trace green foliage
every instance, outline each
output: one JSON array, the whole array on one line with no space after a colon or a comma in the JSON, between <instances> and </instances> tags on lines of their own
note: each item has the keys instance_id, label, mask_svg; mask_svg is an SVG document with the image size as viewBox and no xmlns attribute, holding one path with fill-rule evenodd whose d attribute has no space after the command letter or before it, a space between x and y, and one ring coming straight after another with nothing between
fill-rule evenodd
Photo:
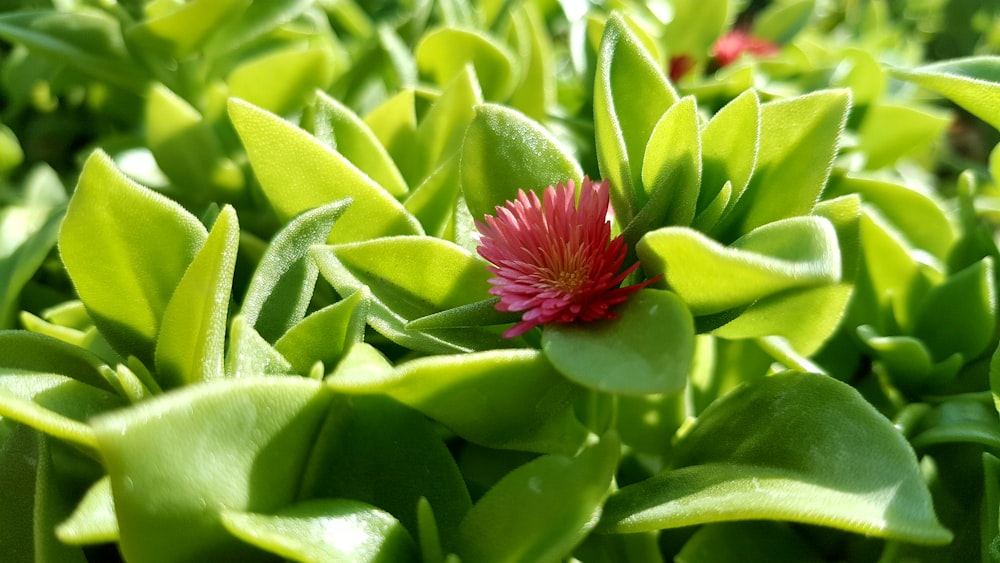
<instances>
[{"instance_id":1,"label":"green foliage","mask_svg":"<svg viewBox=\"0 0 1000 563\"><path fill-rule=\"evenodd\" d=\"M0 18L0 346L0 552L33 561L549 561L988 561L1000 554L1000 370L996 225L1000 218L1000 53L994 7L948 2L747 1L356 0L14 1ZM643 284L600 320L543 324L511 339L502 336L524 313L497 308L504 290L478 252L477 224L518 195L572 182L578 193L587 178L610 183L610 230L624 242L623 285Z\"/></svg>"}]
</instances>

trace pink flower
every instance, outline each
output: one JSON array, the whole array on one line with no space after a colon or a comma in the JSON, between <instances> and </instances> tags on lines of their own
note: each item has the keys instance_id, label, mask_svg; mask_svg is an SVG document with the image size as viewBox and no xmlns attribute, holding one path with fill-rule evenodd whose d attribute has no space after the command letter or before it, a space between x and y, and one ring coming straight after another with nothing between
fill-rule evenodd
<instances>
[{"instance_id":1,"label":"pink flower","mask_svg":"<svg viewBox=\"0 0 1000 563\"><path fill-rule=\"evenodd\" d=\"M611 226L607 219L609 208L609 185L607 180L596 184L586 177L582 183L579 204L575 204L575 186L572 180L544 190L542 202L536 193L519 190L516 199L496 208L496 214L476 223L481 235L478 253L493 265L487 267L492 274L490 293L501 298L496 308L501 311L525 311L522 320L504 333L505 338L515 337L539 325L553 322L564 323L614 318L611 308L625 301L630 294L655 280L623 288L619 287L622 281L637 268L638 262L620 273L627 250L621 235L610 241Z\"/></svg>"},{"instance_id":2,"label":"pink flower","mask_svg":"<svg viewBox=\"0 0 1000 563\"><path fill-rule=\"evenodd\" d=\"M717 40L712 48L712 54L721 67L735 62L745 51L760 56L770 56L776 54L779 48L776 44L753 36L742 30L734 29Z\"/></svg>"}]
</instances>

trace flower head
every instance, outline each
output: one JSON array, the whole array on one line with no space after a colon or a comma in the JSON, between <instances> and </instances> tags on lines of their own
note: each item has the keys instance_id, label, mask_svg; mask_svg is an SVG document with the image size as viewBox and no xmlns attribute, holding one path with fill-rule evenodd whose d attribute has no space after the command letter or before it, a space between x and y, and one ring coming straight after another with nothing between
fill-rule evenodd
<instances>
[{"instance_id":1,"label":"flower head","mask_svg":"<svg viewBox=\"0 0 1000 563\"><path fill-rule=\"evenodd\" d=\"M525 311L522 320L503 334L510 339L539 325L553 322L564 323L614 318L612 307L625 301L628 295L651 282L620 288L621 282L638 267L638 262L620 273L627 250L621 235L610 241L609 204L609 186L607 181L596 183L584 177L577 206L573 180L546 188L541 201L535 192L518 191L516 199L496 208L496 214L476 222L481 235L478 253L493 265L488 268L494 275L489 292L501 298L496 308L501 311Z\"/></svg>"},{"instance_id":2,"label":"flower head","mask_svg":"<svg viewBox=\"0 0 1000 563\"><path fill-rule=\"evenodd\" d=\"M777 45L766 40L754 37L745 31L738 29L734 29L718 39L712 48L712 54L721 66L726 66L734 62L745 52L761 56L770 56L776 54L779 49Z\"/></svg>"}]
</instances>

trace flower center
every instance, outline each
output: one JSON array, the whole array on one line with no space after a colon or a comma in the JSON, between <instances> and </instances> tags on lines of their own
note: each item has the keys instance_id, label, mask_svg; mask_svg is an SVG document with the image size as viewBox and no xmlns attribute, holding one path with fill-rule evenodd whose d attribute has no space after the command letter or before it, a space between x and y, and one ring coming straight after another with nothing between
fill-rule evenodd
<instances>
[{"instance_id":1,"label":"flower center","mask_svg":"<svg viewBox=\"0 0 1000 563\"><path fill-rule=\"evenodd\" d=\"M552 281L552 285L564 292L571 294L577 293L587 279L587 273L585 268L573 268L560 270Z\"/></svg>"}]
</instances>

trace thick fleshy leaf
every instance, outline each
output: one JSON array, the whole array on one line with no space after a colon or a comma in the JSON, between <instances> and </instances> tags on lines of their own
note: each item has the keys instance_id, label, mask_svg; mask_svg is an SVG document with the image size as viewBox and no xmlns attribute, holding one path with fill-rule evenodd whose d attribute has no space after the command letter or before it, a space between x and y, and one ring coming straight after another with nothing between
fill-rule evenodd
<instances>
[{"instance_id":1,"label":"thick fleshy leaf","mask_svg":"<svg viewBox=\"0 0 1000 563\"><path fill-rule=\"evenodd\" d=\"M988 257L949 277L945 282L929 291L921 305L915 320L914 334L927 344L934 358L940 361L953 354L960 353L967 361L976 358L983 354L996 335L997 291L994 281L994 262Z\"/></svg>"},{"instance_id":2,"label":"thick fleshy leaf","mask_svg":"<svg viewBox=\"0 0 1000 563\"><path fill-rule=\"evenodd\" d=\"M318 138L329 137L335 143L332 147L393 196L404 196L409 190L405 181L386 150L365 123L352 111L341 103L322 91L317 91L307 120L308 128Z\"/></svg>"},{"instance_id":3,"label":"thick fleshy leaf","mask_svg":"<svg viewBox=\"0 0 1000 563\"><path fill-rule=\"evenodd\" d=\"M417 145L417 125L414 90L411 88L402 90L375 108L364 117L364 121L387 151L404 177L410 185L416 185L421 179L430 163L424 162L419 150L413 150Z\"/></svg>"},{"instance_id":4,"label":"thick fleshy leaf","mask_svg":"<svg viewBox=\"0 0 1000 563\"><path fill-rule=\"evenodd\" d=\"M176 203L127 179L103 152L95 152L85 163L59 235L59 249L64 264L88 312L104 337L123 355L135 355L145 363L152 364L155 341L165 309L177 285L207 237L206 229L198 220Z\"/></svg>"},{"instance_id":5,"label":"thick fleshy leaf","mask_svg":"<svg viewBox=\"0 0 1000 563\"><path fill-rule=\"evenodd\" d=\"M143 49L152 52L158 52L165 56L176 58L183 58L199 48L229 19L237 17L251 4L251 0L197 0L179 5L171 12L148 19L128 30L127 39Z\"/></svg>"},{"instance_id":6,"label":"thick fleshy leaf","mask_svg":"<svg viewBox=\"0 0 1000 563\"><path fill-rule=\"evenodd\" d=\"M545 455L522 465L505 476L476 503L461 524L457 554L465 561L494 562L563 560L595 526L601 512L601 505L608 493L618 463L620 444L616 436L609 434L596 443L592 443L576 456Z\"/></svg>"},{"instance_id":7,"label":"thick fleshy leaf","mask_svg":"<svg viewBox=\"0 0 1000 563\"><path fill-rule=\"evenodd\" d=\"M327 240L336 221L349 208L350 200L339 200L305 212L291 220L271 241L259 263L246 291L241 311L245 322L254 328L269 341L273 342L303 318L312 296L318 270L309 253L311 245L321 244Z\"/></svg>"},{"instance_id":8,"label":"thick fleshy leaf","mask_svg":"<svg viewBox=\"0 0 1000 563\"><path fill-rule=\"evenodd\" d=\"M929 252L942 261L946 258L956 238L955 228L952 224L942 204L930 196L903 185L873 179L845 176L832 181L827 196L854 193L860 194L864 202L875 206L881 215L894 227L894 233L909 241L914 248Z\"/></svg>"},{"instance_id":9,"label":"thick fleshy leaf","mask_svg":"<svg viewBox=\"0 0 1000 563\"><path fill-rule=\"evenodd\" d=\"M333 367L352 345L363 340L365 323L368 316L369 301L371 296L369 289L362 288L341 301L310 314L284 334L275 344L275 350L287 359L294 369L301 374L307 374L315 362L323 362L324 366Z\"/></svg>"},{"instance_id":10,"label":"thick fleshy leaf","mask_svg":"<svg viewBox=\"0 0 1000 563\"><path fill-rule=\"evenodd\" d=\"M978 56L939 62L909 70L897 69L889 71L895 76L937 92L953 101L995 128L1000 129L1000 109L995 102L1000 93L1000 57L992 56Z\"/></svg>"},{"instance_id":11,"label":"thick fleshy leaf","mask_svg":"<svg viewBox=\"0 0 1000 563\"><path fill-rule=\"evenodd\" d=\"M694 327L691 314L676 294L667 291L643 288L614 310L618 318L587 323L565 324L552 323L544 328L542 339L542 348L547 358L567 378L584 386L606 392L630 394L676 393L685 387L694 352Z\"/></svg>"},{"instance_id":12,"label":"thick fleshy leaf","mask_svg":"<svg viewBox=\"0 0 1000 563\"><path fill-rule=\"evenodd\" d=\"M689 226L695 215L702 173L702 152L696 102L693 97L685 97L665 112L652 131L643 158L641 171L642 185L649 200L639 213L640 217L647 207L661 207L655 210L658 220L649 229L670 225Z\"/></svg>"},{"instance_id":13,"label":"thick fleshy leaf","mask_svg":"<svg viewBox=\"0 0 1000 563\"><path fill-rule=\"evenodd\" d=\"M609 532L626 533L732 520L785 520L824 525L866 534L924 544L945 544L953 535L938 523L914 453L902 435L851 387L827 376L786 372L741 387L706 408L674 451L675 466L647 480L621 489L608 499L599 530Z\"/></svg>"},{"instance_id":14,"label":"thick fleshy leaf","mask_svg":"<svg viewBox=\"0 0 1000 563\"><path fill-rule=\"evenodd\" d=\"M539 352L532 350L512 350L484 352L454 356L436 356L404 363L392 372L364 369L339 369L325 381L333 388L344 393L383 393L440 422L465 439L487 447L567 454L577 451L586 436L586 430L573 415L573 402L581 390L562 378Z\"/></svg>"},{"instance_id":15,"label":"thick fleshy leaf","mask_svg":"<svg viewBox=\"0 0 1000 563\"><path fill-rule=\"evenodd\" d=\"M155 352L158 383L165 389L221 377L224 375L224 349L232 281L239 239L239 228L235 210L227 205L219 215L205 243L188 268L172 296L164 312Z\"/></svg>"},{"instance_id":16,"label":"thick fleshy leaf","mask_svg":"<svg viewBox=\"0 0 1000 563\"><path fill-rule=\"evenodd\" d=\"M670 3L672 18L664 29L663 38L671 55L685 55L699 58L708 52L713 42L720 36L731 22L732 16L729 12L736 6L728 2L700 2L696 0L683 0Z\"/></svg>"},{"instance_id":17,"label":"thick fleshy leaf","mask_svg":"<svg viewBox=\"0 0 1000 563\"><path fill-rule=\"evenodd\" d=\"M795 36L809 21L814 9L815 0L787 0L766 7L755 21L752 30L755 36L777 43L786 43L792 40Z\"/></svg>"},{"instance_id":18,"label":"thick fleshy leaf","mask_svg":"<svg viewBox=\"0 0 1000 563\"><path fill-rule=\"evenodd\" d=\"M663 275L668 286L679 295L695 315L711 314L746 305L764 297L788 290L836 283L841 277L841 258L836 232L829 220L819 217L798 217L775 222L758 228L737 240L731 247L725 247L696 231L681 227L668 227L648 233L637 245L637 251L647 275Z\"/></svg>"},{"instance_id":19,"label":"thick fleshy leaf","mask_svg":"<svg viewBox=\"0 0 1000 563\"><path fill-rule=\"evenodd\" d=\"M916 338L909 336L885 336L869 325L861 325L856 328L856 333L894 385L906 394L918 395L939 388L953 380L964 363L963 357L956 353L946 357L938 362L932 355L926 344Z\"/></svg>"},{"instance_id":20,"label":"thick fleshy leaf","mask_svg":"<svg viewBox=\"0 0 1000 563\"><path fill-rule=\"evenodd\" d=\"M435 352L468 351L472 349L506 347L497 332L492 330L463 328L432 330L406 330L408 321L441 311L482 300L487 295L489 274L482 261L455 244L432 237L388 237L362 242L314 248L313 253L322 274L342 296L367 286L373 296L368 322L374 328L395 342L417 349Z\"/></svg>"},{"instance_id":21,"label":"thick fleshy leaf","mask_svg":"<svg viewBox=\"0 0 1000 563\"><path fill-rule=\"evenodd\" d=\"M726 182L730 182L732 193L726 201L735 203L741 197L749 182L755 168L760 140L760 100L755 90L748 90L719 110L701 132L703 165L702 186L698 198L698 212L702 212L710 207L719 194Z\"/></svg>"},{"instance_id":22,"label":"thick fleshy leaf","mask_svg":"<svg viewBox=\"0 0 1000 563\"><path fill-rule=\"evenodd\" d=\"M8 255L3 256L0 248L0 329L13 328L21 291L35 274L55 245L64 215L64 210L60 209L49 212L48 218ZM0 213L0 237L10 240L15 237L6 232L4 218ZM21 222L14 218L12 222Z\"/></svg>"},{"instance_id":23,"label":"thick fleshy leaf","mask_svg":"<svg viewBox=\"0 0 1000 563\"><path fill-rule=\"evenodd\" d=\"M449 239L455 227L455 217L460 192L459 169L459 160L457 156L448 160L427 176L410 194L404 203L405 208L417 218L428 235Z\"/></svg>"},{"instance_id":24,"label":"thick fleshy leaf","mask_svg":"<svg viewBox=\"0 0 1000 563\"><path fill-rule=\"evenodd\" d=\"M579 165L547 130L518 111L494 104L482 104L475 107L475 116L466 131L461 151L460 168L462 192L473 218L479 220L485 215L495 213L495 208L516 197L518 189L533 191L573 179L579 185L583 175Z\"/></svg>"},{"instance_id":25,"label":"thick fleshy leaf","mask_svg":"<svg viewBox=\"0 0 1000 563\"><path fill-rule=\"evenodd\" d=\"M821 563L825 560L815 548L789 525L783 522L750 521L746 522L723 522L708 524L698 528L675 558L675 563L723 563L737 561L745 563L770 563L774 561L794 561L800 563Z\"/></svg>"},{"instance_id":26,"label":"thick fleshy leaf","mask_svg":"<svg viewBox=\"0 0 1000 563\"><path fill-rule=\"evenodd\" d=\"M331 242L362 240L379 236L414 234L420 233L419 223L388 193L341 155L331 150L304 131L288 123L277 116L240 100L232 99L229 103L230 117L246 149L255 173L271 204L282 219L287 222L302 212L346 198L351 198L351 205L338 221L329 238Z\"/></svg>"},{"instance_id":27,"label":"thick fleshy leaf","mask_svg":"<svg viewBox=\"0 0 1000 563\"><path fill-rule=\"evenodd\" d=\"M4 369L0 374L0 417L23 423L54 437L83 447L85 452L95 448L94 433L85 423L92 417L123 406L123 400L119 397L61 375L37 373L25 373Z\"/></svg>"},{"instance_id":28,"label":"thick fleshy leaf","mask_svg":"<svg viewBox=\"0 0 1000 563\"><path fill-rule=\"evenodd\" d=\"M12 43L25 45L33 51L70 66L80 72L133 92L140 93L146 88L147 76L130 58L122 42L120 23L112 17L98 10L74 10L70 11L38 10L9 12L0 17L0 37Z\"/></svg>"},{"instance_id":29,"label":"thick fleshy leaf","mask_svg":"<svg viewBox=\"0 0 1000 563\"><path fill-rule=\"evenodd\" d=\"M225 365L227 376L237 378L251 376L286 374L294 373L292 366L279 352L252 327L247 324L242 316L236 316L231 323L229 342Z\"/></svg>"},{"instance_id":30,"label":"thick fleshy leaf","mask_svg":"<svg viewBox=\"0 0 1000 563\"><path fill-rule=\"evenodd\" d=\"M941 281L943 274L935 268L917 260L918 253L877 209L865 208L862 213L860 225L864 271L867 275L866 283L870 283L877 303L884 315L891 315L894 324L905 332L911 332L919 304L930 287ZM899 330L892 326L887 326L881 330ZM871 321L881 321L884 316L880 315Z\"/></svg>"},{"instance_id":31,"label":"thick fleshy leaf","mask_svg":"<svg viewBox=\"0 0 1000 563\"><path fill-rule=\"evenodd\" d=\"M597 143L597 153L602 176L610 181L612 204L620 221L628 223L644 202L641 173L643 155L654 127L666 110L678 100L677 95L652 56L632 31L623 16L616 12L608 19L598 55L594 102L594 121Z\"/></svg>"},{"instance_id":32,"label":"thick fleshy leaf","mask_svg":"<svg viewBox=\"0 0 1000 563\"><path fill-rule=\"evenodd\" d=\"M250 60L234 70L228 77L229 92L232 96L276 114L283 115L301 108L317 89L326 89L333 80L336 67L335 56L331 50L320 48L301 49L292 48L271 52L261 57Z\"/></svg>"},{"instance_id":33,"label":"thick fleshy leaf","mask_svg":"<svg viewBox=\"0 0 1000 563\"><path fill-rule=\"evenodd\" d=\"M220 140L212 128L194 107L161 84L156 84L149 89L145 111L146 136L150 151L156 159L158 167L184 192L200 200L211 194L211 190L218 189L231 197L244 187L244 177L237 165L225 156Z\"/></svg>"},{"instance_id":34,"label":"thick fleshy leaf","mask_svg":"<svg viewBox=\"0 0 1000 563\"><path fill-rule=\"evenodd\" d=\"M756 166L748 187L732 211L729 222L736 230L728 235L733 238L773 221L809 213L825 187L850 105L850 94L844 90L823 90L799 96L761 104L760 142Z\"/></svg>"},{"instance_id":35,"label":"thick fleshy leaf","mask_svg":"<svg viewBox=\"0 0 1000 563\"><path fill-rule=\"evenodd\" d=\"M58 540L54 532L55 526L71 512L73 503L80 492L64 469L66 452L55 451L58 444L40 433L22 427L15 430L12 448L0 447L0 460L5 468L10 467L13 474L0 480L5 489L12 487L21 488L18 494L0 496L4 504L4 512L11 515L0 519L0 523L5 524L4 533L0 535L0 546L7 558L40 562L86 563L87 559L80 547L67 545ZM21 506L13 505L12 501L20 501ZM19 455L20 459L12 459L10 455ZM17 517L24 518L25 522L18 522ZM20 537L16 536L18 532L26 535Z\"/></svg>"},{"instance_id":36,"label":"thick fleshy leaf","mask_svg":"<svg viewBox=\"0 0 1000 563\"><path fill-rule=\"evenodd\" d=\"M795 351L806 356L813 354L832 336L844 317L849 301L854 293L853 283L858 263L861 204L858 196L846 196L819 203L814 211L819 216L829 219L836 230L842 265L841 283L795 290L760 299L741 312L735 319L712 331L715 335L727 338L754 338L772 335L782 336Z\"/></svg>"},{"instance_id":37,"label":"thick fleshy leaf","mask_svg":"<svg viewBox=\"0 0 1000 563\"><path fill-rule=\"evenodd\" d=\"M432 77L441 88L447 84L468 65L473 66L482 86L484 98L494 101L505 101L513 91L520 73L516 59L506 46L487 35L474 30L446 27L427 32L421 39L415 50L416 63L421 72Z\"/></svg>"},{"instance_id":38,"label":"thick fleshy leaf","mask_svg":"<svg viewBox=\"0 0 1000 563\"><path fill-rule=\"evenodd\" d=\"M71 515L56 528L55 532L60 541L73 545L85 545L115 542L119 539L118 526L111 489L111 482L109 477L105 476L96 482L87 492Z\"/></svg>"},{"instance_id":39,"label":"thick fleshy leaf","mask_svg":"<svg viewBox=\"0 0 1000 563\"><path fill-rule=\"evenodd\" d=\"M300 498L341 498L364 502L392 514L415 537L417 533L417 505L425 497L432 507L439 527L444 548L452 551L459 523L468 511L471 503L465 484L452 456L441 437L440 430L419 413L383 396L375 395L337 397L322 428L312 436L316 447L302 476Z\"/></svg>"},{"instance_id":40,"label":"thick fleshy leaf","mask_svg":"<svg viewBox=\"0 0 1000 563\"><path fill-rule=\"evenodd\" d=\"M236 17L228 18L211 37L203 50L207 53L226 52L236 47L240 47L261 36L275 29L304 11L310 6L309 0L272 0L268 2L252 2Z\"/></svg>"},{"instance_id":41,"label":"thick fleshy leaf","mask_svg":"<svg viewBox=\"0 0 1000 563\"><path fill-rule=\"evenodd\" d=\"M69 377L93 387L107 391L112 390L107 381L101 374L100 369L104 362L91 352L44 335L21 330L0 330L0 372L11 371L57 374Z\"/></svg>"},{"instance_id":42,"label":"thick fleshy leaf","mask_svg":"<svg viewBox=\"0 0 1000 563\"><path fill-rule=\"evenodd\" d=\"M509 104L535 120L546 119L549 105L554 101L556 94L556 75L552 41L549 36L541 11L534 5L525 3L518 6L511 13L513 22L509 29L513 44L517 45L521 60L524 66L519 83L510 97Z\"/></svg>"},{"instance_id":43,"label":"thick fleshy leaf","mask_svg":"<svg viewBox=\"0 0 1000 563\"><path fill-rule=\"evenodd\" d=\"M866 168L873 170L894 164L898 160L907 155L922 156L942 134L951 122L950 116L940 110L927 107L878 103L870 105L864 113L864 119L858 131L859 139L857 150L865 155Z\"/></svg>"},{"instance_id":44,"label":"thick fleshy leaf","mask_svg":"<svg viewBox=\"0 0 1000 563\"><path fill-rule=\"evenodd\" d=\"M444 89L427 111L416 130L416 149L411 145L406 149L420 158L418 163L421 181L460 150L466 128L475 116L475 107L482 102L482 94L473 67L465 67Z\"/></svg>"},{"instance_id":45,"label":"thick fleshy leaf","mask_svg":"<svg viewBox=\"0 0 1000 563\"><path fill-rule=\"evenodd\" d=\"M281 556L285 559L307 563L384 563L418 561L416 546L411 537L395 518L383 511L361 502L343 499L319 499L301 502L270 514L231 511L223 513L222 522L229 531L246 542Z\"/></svg>"},{"instance_id":46,"label":"thick fleshy leaf","mask_svg":"<svg viewBox=\"0 0 1000 563\"><path fill-rule=\"evenodd\" d=\"M217 560L239 558L245 561L261 560L260 554L230 535L219 520L221 511L272 512L295 501L312 445L329 408L331 396L318 382L299 378L252 378L241 380L224 380L188 387L134 407L92 420L103 462L109 473L120 533L119 547L126 559L157 561Z\"/></svg>"}]
</instances>

